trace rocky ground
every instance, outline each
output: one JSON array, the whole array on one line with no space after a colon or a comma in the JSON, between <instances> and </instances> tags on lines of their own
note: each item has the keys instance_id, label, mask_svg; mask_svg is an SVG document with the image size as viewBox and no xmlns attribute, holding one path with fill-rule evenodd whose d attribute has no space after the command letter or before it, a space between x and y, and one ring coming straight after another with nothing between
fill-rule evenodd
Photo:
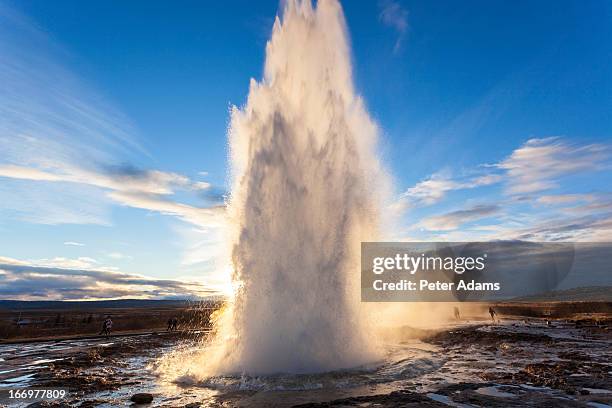
<instances>
[{"instance_id":1,"label":"rocky ground","mask_svg":"<svg viewBox=\"0 0 612 408\"><path fill-rule=\"evenodd\" d=\"M0 391L4 388L67 388L71 397L62 401L38 401L30 404L13 402L6 399L0 401L0 406L55 407L73 407L116 406L117 401L113 398L101 397L99 395L110 395L121 390L130 394L121 396L129 406L132 397L141 388L150 389L154 376L146 366L162 354L171 350L179 342L196 342L195 333L168 333L162 332L147 335L121 337L105 339L65 341L37 344L0 346L0 368L10 368L6 370L0 370ZM147 393L143 393L136 401L145 401Z\"/></svg>"},{"instance_id":2,"label":"rocky ground","mask_svg":"<svg viewBox=\"0 0 612 408\"><path fill-rule=\"evenodd\" d=\"M400 373L388 378L367 374L371 382L340 389L337 382L331 388L339 389L289 390L279 387L240 387L212 390L199 386L160 386L156 377L147 367L156 357L171 350L179 342L194 341L181 335L151 335L100 341L31 345L26 349L16 346L0 348L0 387L64 387L70 389L70 398L64 401L24 403L2 400L6 406L55 407L63 406L76 407L152 406L175 407L291 406L302 407L468 407L477 406L488 407L527 406L550 407L612 407L612 335L610 321L604 319L597 322L585 322L532 320L528 321L516 320L494 325L477 323L453 328L429 335L421 341L425 353L421 366L403 365Z\"/></svg>"},{"instance_id":3,"label":"rocky ground","mask_svg":"<svg viewBox=\"0 0 612 408\"><path fill-rule=\"evenodd\" d=\"M360 406L409 407L413 406L500 407L597 407L602 408L612 406L612 322L608 319L594 321L531 321L519 321L504 325L475 325L439 332L423 340L439 347L449 357L444 366L434 373L433 378L439 385L426 384L429 390L423 391L424 382L433 380L430 375L425 375L426 381L415 381L413 386L387 394L353 397L318 403L302 404L295 407L353 407ZM474 375L473 382L463 381L471 371ZM452 376L461 372L453 382Z\"/></svg>"}]
</instances>

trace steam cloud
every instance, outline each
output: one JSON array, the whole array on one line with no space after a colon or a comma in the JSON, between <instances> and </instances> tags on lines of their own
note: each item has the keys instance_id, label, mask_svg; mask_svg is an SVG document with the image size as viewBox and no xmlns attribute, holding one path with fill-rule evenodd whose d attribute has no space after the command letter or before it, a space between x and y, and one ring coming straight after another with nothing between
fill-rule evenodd
<instances>
[{"instance_id":1,"label":"steam cloud","mask_svg":"<svg viewBox=\"0 0 612 408\"><path fill-rule=\"evenodd\" d=\"M247 104L241 109L233 108L229 133L232 173L232 189L228 208L234 284L237 288L234 300L219 320L213 344L190 373L198 377L230 373L318 372L356 366L377 358L377 349L364 330L365 317L359 306L359 250L361 241L377 239L380 201L387 186L387 179L374 152L378 131L353 87L347 32L341 6L336 0L321 0L314 8L310 1L287 1L281 20L277 17L266 50L264 77L261 82L251 81Z\"/></svg>"}]
</instances>

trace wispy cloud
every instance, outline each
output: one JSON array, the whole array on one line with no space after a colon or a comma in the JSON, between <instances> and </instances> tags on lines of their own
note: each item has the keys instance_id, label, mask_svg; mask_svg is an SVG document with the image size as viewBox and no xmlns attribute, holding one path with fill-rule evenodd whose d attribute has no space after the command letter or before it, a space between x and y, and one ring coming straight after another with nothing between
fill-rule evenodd
<instances>
[{"instance_id":1,"label":"wispy cloud","mask_svg":"<svg viewBox=\"0 0 612 408\"><path fill-rule=\"evenodd\" d=\"M203 171L193 178L176 172L148 167L151 157L141 143L137 128L105 95L68 67L78 65L79 61L29 19L0 2L0 138L0 221L11 220L49 225L70 224L84 224L113 225L113 207L124 206L164 215L180 221L171 225L172 230L193 229L196 242L184 242L185 257L193 269L206 267L202 253L194 257L194 247L201 248L210 258L211 248L219 245L219 231L224 224L224 191L203 179L209 174ZM55 268L60 280L64 269L110 270L88 258L71 259L59 257L32 263L36 267ZM66 293L66 298L95 296L89 285L87 289L78 288ZM128 260L131 254L105 254L105 260ZM176 271L166 271L171 275L186 272L178 255ZM84 245L76 241L66 241L64 245L75 248ZM112 288L118 296L127 286ZM163 289L155 289L162 295Z\"/></svg>"},{"instance_id":2,"label":"wispy cloud","mask_svg":"<svg viewBox=\"0 0 612 408\"><path fill-rule=\"evenodd\" d=\"M4 173L10 173L23 179L47 181L60 181L66 168L87 168L93 163L112 162L115 157L147 154L138 141L137 132L129 120L116 109L90 85L81 79L58 61L71 61L75 58L50 38L32 22L12 9L5 3L0 3L0 119L0 162ZM42 184L33 194L32 188L21 183L3 181L0 190L0 214L18 214L20 219L49 223L68 222L108 224L106 203L100 200L95 190L73 186L66 188Z\"/></svg>"},{"instance_id":3,"label":"wispy cloud","mask_svg":"<svg viewBox=\"0 0 612 408\"><path fill-rule=\"evenodd\" d=\"M124 254L120 252L115 252L117 251L113 252L107 252L106 255L109 258L115 260L128 260L132 259L132 256Z\"/></svg>"},{"instance_id":4,"label":"wispy cloud","mask_svg":"<svg viewBox=\"0 0 612 408\"><path fill-rule=\"evenodd\" d=\"M419 224L419 226L428 230L443 231L453 230L459 228L461 225L495 215L500 211L500 207L497 205L483 205L476 205L466 209L457 210L440 215L429 217L422 220Z\"/></svg>"},{"instance_id":5,"label":"wispy cloud","mask_svg":"<svg viewBox=\"0 0 612 408\"><path fill-rule=\"evenodd\" d=\"M0 81L3 85L0 92L0 215L34 223L55 224L70 223L111 225L109 206L116 204L164 213L201 227L220 224L211 214L220 215L222 211L202 209L176 202L174 194L178 191L193 192L196 199L213 187L208 182L189 178L174 172L144 169L117 161L127 162L149 156L139 143L135 127L96 90L59 62L74 58L25 17L0 3Z\"/></svg>"},{"instance_id":6,"label":"wispy cloud","mask_svg":"<svg viewBox=\"0 0 612 408\"><path fill-rule=\"evenodd\" d=\"M601 144L577 145L568 143L557 137L547 137L549 138L531 139L512 152L510 156L498 163L492 164L483 164L479 169L488 172L469 179L453 178L449 173L437 173L409 188L400 196L400 200L405 200L407 207L433 205L444 199L449 192L453 191L470 189L504 182L507 187L506 192L511 195L524 194L545 191L558 186L559 179L564 176L571 175L581 172L592 172L609 168L610 148ZM567 194L563 196L551 195L538 200L543 203L555 201L572 201L578 199L577 195ZM584 194L580 199L587 199Z\"/></svg>"},{"instance_id":7,"label":"wispy cloud","mask_svg":"<svg viewBox=\"0 0 612 408\"><path fill-rule=\"evenodd\" d=\"M67 246L75 246L82 247L86 245L84 244L79 242L73 241L67 241L63 243L63 244Z\"/></svg>"},{"instance_id":8,"label":"wispy cloud","mask_svg":"<svg viewBox=\"0 0 612 408\"><path fill-rule=\"evenodd\" d=\"M596 200L596 195L592 194L559 194L555 195L543 195L537 198L537 202L541 204L548 205L564 205L581 202L590 202Z\"/></svg>"},{"instance_id":9,"label":"wispy cloud","mask_svg":"<svg viewBox=\"0 0 612 408\"><path fill-rule=\"evenodd\" d=\"M131 167L114 167L103 172L96 172L75 167L64 167L51 172L19 166L9 165L0 166L0 177L41 182L80 184L97 188L115 203L126 206L148 210L179 217L183 221L200 226L218 226L221 222L220 217L223 213L221 206L213 208L199 208L174 201L168 197L175 193L176 189L203 190L210 188L210 184L203 182L193 182L187 177L174 173L170 173L154 170L142 170Z\"/></svg>"},{"instance_id":10,"label":"wispy cloud","mask_svg":"<svg viewBox=\"0 0 612 408\"><path fill-rule=\"evenodd\" d=\"M22 166L8 165L0 165L0 177L34 181L55 182L74 183L120 191L127 191L165 195L172 194L175 187L189 187L195 189L207 188L201 182L193 183L186 177L175 173L171 173L154 170L142 170L131 167L119 167L110 169L106 173L105 170L94 171L72 166L55 166L55 170L47 171Z\"/></svg>"},{"instance_id":11,"label":"wispy cloud","mask_svg":"<svg viewBox=\"0 0 612 408\"><path fill-rule=\"evenodd\" d=\"M522 215L517 217L511 222L480 226L472 231L466 231L472 240L479 239L523 240L540 241L609 242L612 238L612 211L605 212L589 212L569 214L552 213L547 216Z\"/></svg>"},{"instance_id":12,"label":"wispy cloud","mask_svg":"<svg viewBox=\"0 0 612 408\"><path fill-rule=\"evenodd\" d=\"M408 29L408 11L404 8L401 5L398 1L388 0L382 0L378 2L380 11L379 16L380 21L385 25L395 30L397 34L397 38L393 49L395 53L399 52L401 48Z\"/></svg>"},{"instance_id":13,"label":"wispy cloud","mask_svg":"<svg viewBox=\"0 0 612 408\"><path fill-rule=\"evenodd\" d=\"M429 207L442 202L452 191L471 190L470 201L488 201L487 205L480 205L448 211L448 199L444 206L445 212L436 214L435 207L429 208L429 213L413 223L412 231L419 229L434 232L427 239L463 240L488 239L577 240L612 240L612 196L610 192L589 193L575 192L571 189L584 190L582 185L574 186L564 183L567 178L582 173L596 178L601 172L610 170L610 146L602 144L583 144L571 143L559 137L530 139L498 163L478 166L481 175L472 178L454 177L448 172L435 174L406 190L397 201L407 208ZM469 223L491 217L495 218L487 225ZM478 186L497 186L494 190L486 192L476 190Z\"/></svg>"},{"instance_id":14,"label":"wispy cloud","mask_svg":"<svg viewBox=\"0 0 612 408\"><path fill-rule=\"evenodd\" d=\"M193 225L203 228L214 227L222 227L224 220L223 218L225 209L225 206L208 207L200 208L166 199L162 196L154 194L149 194L137 192L113 191L107 195L121 205L153 211L163 214L177 217L182 220Z\"/></svg>"},{"instance_id":15,"label":"wispy cloud","mask_svg":"<svg viewBox=\"0 0 612 408\"><path fill-rule=\"evenodd\" d=\"M186 298L203 297L220 293L214 288L205 286L199 283L165 279L157 279L139 275L98 268L88 259L82 260L57 259L53 261L42 261L32 262L0 257L0 299L37 300L106 299L129 298L159 299L164 298Z\"/></svg>"},{"instance_id":16,"label":"wispy cloud","mask_svg":"<svg viewBox=\"0 0 612 408\"><path fill-rule=\"evenodd\" d=\"M211 186L211 184L207 182L201 181L197 181L199 182L195 182L192 184L192 188L195 190L206 190L210 188Z\"/></svg>"},{"instance_id":17,"label":"wispy cloud","mask_svg":"<svg viewBox=\"0 0 612 408\"><path fill-rule=\"evenodd\" d=\"M516 231L514 235L517 239L545 241L609 241L612 237L612 214L591 214L578 217L571 217L555 218L550 220L538 222L531 226Z\"/></svg>"},{"instance_id":18,"label":"wispy cloud","mask_svg":"<svg viewBox=\"0 0 612 408\"><path fill-rule=\"evenodd\" d=\"M471 189L497 183L503 179L499 174L487 174L474 177L463 180L454 179L448 174L439 173L433 175L426 179L407 189L400 197L398 201L404 209L414 207L432 205L441 201L449 192L458 190Z\"/></svg>"},{"instance_id":19,"label":"wispy cloud","mask_svg":"<svg viewBox=\"0 0 612 408\"><path fill-rule=\"evenodd\" d=\"M549 138L531 139L522 146L514 151L508 158L494 166L506 171L507 189L508 194L523 194L549 190L558 186L558 179L563 176L580 172L601 170L609 156L609 147L599 144L579 145L571 144L557 137L547 137Z\"/></svg>"}]
</instances>

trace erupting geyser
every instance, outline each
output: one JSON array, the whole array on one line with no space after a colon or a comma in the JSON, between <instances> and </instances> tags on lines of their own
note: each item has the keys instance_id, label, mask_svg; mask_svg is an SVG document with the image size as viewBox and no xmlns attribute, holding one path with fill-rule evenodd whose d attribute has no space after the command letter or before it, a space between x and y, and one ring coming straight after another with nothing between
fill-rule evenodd
<instances>
[{"instance_id":1,"label":"erupting geyser","mask_svg":"<svg viewBox=\"0 0 612 408\"><path fill-rule=\"evenodd\" d=\"M387 179L375 154L377 131L352 83L351 58L341 5L336 0L320 0L315 8L307 1L287 1L281 19L277 17L266 50L264 77L261 82L251 81L247 105L233 110L229 132L232 173L232 190L228 208L233 276L237 289L234 300L219 321L216 335L196 370L203 376L231 373L255 374L284 372L303 373L354 367L377 358L376 348L366 327L359 296L360 242L377 238L380 196Z\"/></svg>"}]
</instances>

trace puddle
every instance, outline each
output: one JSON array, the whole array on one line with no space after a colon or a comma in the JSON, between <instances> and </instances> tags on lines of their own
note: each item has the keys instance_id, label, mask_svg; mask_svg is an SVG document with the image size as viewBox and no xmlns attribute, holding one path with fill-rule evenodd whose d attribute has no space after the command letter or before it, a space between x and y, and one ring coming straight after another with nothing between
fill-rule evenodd
<instances>
[{"instance_id":1,"label":"puddle","mask_svg":"<svg viewBox=\"0 0 612 408\"><path fill-rule=\"evenodd\" d=\"M550 388L546 387L541 387L525 384L521 384L520 387L528 390L535 391L543 391L550 390Z\"/></svg>"},{"instance_id":2,"label":"puddle","mask_svg":"<svg viewBox=\"0 0 612 408\"><path fill-rule=\"evenodd\" d=\"M612 408L612 406L603 403L595 402L587 402L587 405L592 407L599 408Z\"/></svg>"},{"instance_id":3,"label":"puddle","mask_svg":"<svg viewBox=\"0 0 612 408\"><path fill-rule=\"evenodd\" d=\"M30 381L35 374L33 373L17 377L6 379L1 382L0 383L0 387L5 387L19 385L23 385L19 383L26 383Z\"/></svg>"},{"instance_id":4,"label":"puddle","mask_svg":"<svg viewBox=\"0 0 612 408\"><path fill-rule=\"evenodd\" d=\"M604 389L586 388L582 388L587 391L591 394L612 394L612 391L610 390Z\"/></svg>"},{"instance_id":5,"label":"puddle","mask_svg":"<svg viewBox=\"0 0 612 408\"><path fill-rule=\"evenodd\" d=\"M64 360L64 358L58 358L54 359L43 359L35 360L28 364L25 365L27 366L33 366L47 363Z\"/></svg>"},{"instance_id":6,"label":"puddle","mask_svg":"<svg viewBox=\"0 0 612 408\"><path fill-rule=\"evenodd\" d=\"M437 402L450 406L458 408L472 408L472 406L470 405L463 404L452 401L448 396L434 393L427 393L426 396L431 399Z\"/></svg>"},{"instance_id":7,"label":"puddle","mask_svg":"<svg viewBox=\"0 0 612 408\"><path fill-rule=\"evenodd\" d=\"M502 391L498 390L500 386L491 386L489 387L482 387L477 389L476 392L482 395L501 398L514 398L518 396L515 394Z\"/></svg>"}]
</instances>

